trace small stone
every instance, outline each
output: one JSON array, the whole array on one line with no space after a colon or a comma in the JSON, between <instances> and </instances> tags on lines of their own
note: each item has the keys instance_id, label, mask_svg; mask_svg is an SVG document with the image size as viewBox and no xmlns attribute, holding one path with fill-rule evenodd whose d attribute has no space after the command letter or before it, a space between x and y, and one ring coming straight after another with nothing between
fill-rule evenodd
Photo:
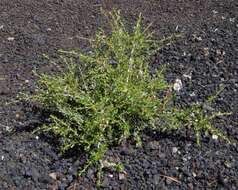
<instances>
[{"instance_id":1,"label":"small stone","mask_svg":"<svg viewBox=\"0 0 238 190\"><path fill-rule=\"evenodd\" d=\"M218 136L214 134L212 135L212 139L217 140L218 138Z\"/></svg>"},{"instance_id":2,"label":"small stone","mask_svg":"<svg viewBox=\"0 0 238 190\"><path fill-rule=\"evenodd\" d=\"M94 172L92 169L89 169L87 172L86 176L88 177L86 178L93 178Z\"/></svg>"},{"instance_id":3,"label":"small stone","mask_svg":"<svg viewBox=\"0 0 238 190\"><path fill-rule=\"evenodd\" d=\"M4 28L4 25L0 25L0 30Z\"/></svg>"},{"instance_id":4,"label":"small stone","mask_svg":"<svg viewBox=\"0 0 238 190\"><path fill-rule=\"evenodd\" d=\"M176 79L174 85L173 84L173 89L178 92L182 89L182 81L180 79Z\"/></svg>"},{"instance_id":5,"label":"small stone","mask_svg":"<svg viewBox=\"0 0 238 190\"><path fill-rule=\"evenodd\" d=\"M228 162L226 162L224 163L227 168L232 168L232 163Z\"/></svg>"},{"instance_id":6,"label":"small stone","mask_svg":"<svg viewBox=\"0 0 238 190\"><path fill-rule=\"evenodd\" d=\"M209 48L203 48L204 55L205 57L209 56Z\"/></svg>"},{"instance_id":7,"label":"small stone","mask_svg":"<svg viewBox=\"0 0 238 190\"><path fill-rule=\"evenodd\" d=\"M39 136L34 137L36 138L37 141L39 138Z\"/></svg>"},{"instance_id":8,"label":"small stone","mask_svg":"<svg viewBox=\"0 0 238 190\"><path fill-rule=\"evenodd\" d=\"M3 161L5 157L3 156L1 156L1 160Z\"/></svg>"},{"instance_id":9,"label":"small stone","mask_svg":"<svg viewBox=\"0 0 238 190\"><path fill-rule=\"evenodd\" d=\"M195 92L193 92L189 95L192 97L196 96Z\"/></svg>"},{"instance_id":10,"label":"small stone","mask_svg":"<svg viewBox=\"0 0 238 190\"><path fill-rule=\"evenodd\" d=\"M108 178L104 178L104 179L101 185L103 186L101 187L108 187L109 185L109 183Z\"/></svg>"},{"instance_id":11,"label":"small stone","mask_svg":"<svg viewBox=\"0 0 238 190\"><path fill-rule=\"evenodd\" d=\"M13 129L9 126L6 126L5 128L7 132L11 132L12 130Z\"/></svg>"},{"instance_id":12,"label":"small stone","mask_svg":"<svg viewBox=\"0 0 238 190\"><path fill-rule=\"evenodd\" d=\"M126 176L124 173L119 173L119 180L123 180L127 177Z\"/></svg>"},{"instance_id":13,"label":"small stone","mask_svg":"<svg viewBox=\"0 0 238 190\"><path fill-rule=\"evenodd\" d=\"M107 175L111 178L113 178L113 174L111 174Z\"/></svg>"},{"instance_id":14,"label":"small stone","mask_svg":"<svg viewBox=\"0 0 238 190\"><path fill-rule=\"evenodd\" d=\"M61 190L65 190L67 186L67 184L65 183L60 183L58 189Z\"/></svg>"},{"instance_id":15,"label":"small stone","mask_svg":"<svg viewBox=\"0 0 238 190\"><path fill-rule=\"evenodd\" d=\"M173 182L171 179L167 178L166 179L166 184L169 185Z\"/></svg>"},{"instance_id":16,"label":"small stone","mask_svg":"<svg viewBox=\"0 0 238 190\"><path fill-rule=\"evenodd\" d=\"M20 153L19 156L21 162L25 164L27 162L27 158L23 155L25 154Z\"/></svg>"},{"instance_id":17,"label":"small stone","mask_svg":"<svg viewBox=\"0 0 238 190\"><path fill-rule=\"evenodd\" d=\"M196 177L197 176L195 172L192 173L193 177Z\"/></svg>"},{"instance_id":18,"label":"small stone","mask_svg":"<svg viewBox=\"0 0 238 190\"><path fill-rule=\"evenodd\" d=\"M229 18L230 22L235 22L235 18L230 18L230 20Z\"/></svg>"},{"instance_id":19,"label":"small stone","mask_svg":"<svg viewBox=\"0 0 238 190\"><path fill-rule=\"evenodd\" d=\"M153 176L153 181L155 185L158 185L160 182L160 176L161 175L157 174Z\"/></svg>"},{"instance_id":20,"label":"small stone","mask_svg":"<svg viewBox=\"0 0 238 190\"><path fill-rule=\"evenodd\" d=\"M17 113L15 116L17 118L21 117L19 116L21 115Z\"/></svg>"},{"instance_id":21,"label":"small stone","mask_svg":"<svg viewBox=\"0 0 238 190\"><path fill-rule=\"evenodd\" d=\"M31 168L32 175L32 179L36 182L37 182L40 176L40 174L36 168Z\"/></svg>"},{"instance_id":22,"label":"small stone","mask_svg":"<svg viewBox=\"0 0 238 190\"><path fill-rule=\"evenodd\" d=\"M67 177L68 181L72 182L73 180L73 176L71 175L67 175Z\"/></svg>"},{"instance_id":23,"label":"small stone","mask_svg":"<svg viewBox=\"0 0 238 190\"><path fill-rule=\"evenodd\" d=\"M131 154L131 150L129 149L124 148L121 152L121 155L126 156L130 155Z\"/></svg>"},{"instance_id":24,"label":"small stone","mask_svg":"<svg viewBox=\"0 0 238 190\"><path fill-rule=\"evenodd\" d=\"M13 37L8 37L7 40L10 41L14 41L16 39Z\"/></svg>"},{"instance_id":25,"label":"small stone","mask_svg":"<svg viewBox=\"0 0 238 190\"><path fill-rule=\"evenodd\" d=\"M157 141L153 141L148 143L148 148L152 150L156 150L159 149L159 142Z\"/></svg>"},{"instance_id":26,"label":"small stone","mask_svg":"<svg viewBox=\"0 0 238 190\"><path fill-rule=\"evenodd\" d=\"M29 83L29 80L25 80L25 83Z\"/></svg>"},{"instance_id":27,"label":"small stone","mask_svg":"<svg viewBox=\"0 0 238 190\"><path fill-rule=\"evenodd\" d=\"M57 173L53 172L54 173L50 173L49 175L52 179L57 180Z\"/></svg>"},{"instance_id":28,"label":"small stone","mask_svg":"<svg viewBox=\"0 0 238 190\"><path fill-rule=\"evenodd\" d=\"M183 77L186 78L187 78L191 80L192 76L188 74L183 74Z\"/></svg>"},{"instance_id":29,"label":"small stone","mask_svg":"<svg viewBox=\"0 0 238 190\"><path fill-rule=\"evenodd\" d=\"M159 158L161 159L165 159L166 158L166 154L164 153L159 153Z\"/></svg>"},{"instance_id":30,"label":"small stone","mask_svg":"<svg viewBox=\"0 0 238 190\"><path fill-rule=\"evenodd\" d=\"M217 14L219 12L215 10L211 11L214 13L212 14Z\"/></svg>"},{"instance_id":31,"label":"small stone","mask_svg":"<svg viewBox=\"0 0 238 190\"><path fill-rule=\"evenodd\" d=\"M196 37L194 38L198 41L202 41L202 37L198 36L200 37Z\"/></svg>"},{"instance_id":32,"label":"small stone","mask_svg":"<svg viewBox=\"0 0 238 190\"><path fill-rule=\"evenodd\" d=\"M173 147L172 150L172 151L173 154L177 153L178 150L177 147Z\"/></svg>"},{"instance_id":33,"label":"small stone","mask_svg":"<svg viewBox=\"0 0 238 190\"><path fill-rule=\"evenodd\" d=\"M192 183L188 183L188 188L192 190L193 188L194 190L193 185Z\"/></svg>"}]
</instances>

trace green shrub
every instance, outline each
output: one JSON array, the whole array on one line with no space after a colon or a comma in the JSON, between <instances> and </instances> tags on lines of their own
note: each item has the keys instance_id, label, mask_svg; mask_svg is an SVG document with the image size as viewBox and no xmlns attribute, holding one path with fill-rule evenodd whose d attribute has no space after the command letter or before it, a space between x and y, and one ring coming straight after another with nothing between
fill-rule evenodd
<instances>
[{"instance_id":1,"label":"green shrub","mask_svg":"<svg viewBox=\"0 0 238 190\"><path fill-rule=\"evenodd\" d=\"M93 39L89 39L92 51L86 54L74 51L61 51L61 55L64 57L67 68L64 72L52 75L44 74L40 74L37 87L36 94L31 97L32 100L43 103L51 112L50 119L51 123L41 127L39 131L52 131L57 135L63 139L62 150L64 152L76 146L80 148L89 156L81 172L83 172L88 168L102 159L109 146L121 143L129 138L134 139L137 144L140 145L140 133L146 127L151 127L160 130L172 130L188 126L194 129L199 143L200 132L205 131L209 131L218 135L224 137L222 133L212 126L210 122L213 116L207 116L201 105L197 105L184 109L168 106L173 94L171 86L165 80L163 74L163 68L157 70L156 74L151 74L149 66L149 59L151 52L159 48L162 41L156 42L147 30L142 30L140 16L131 33L127 31L121 18L119 12L114 11L108 14L111 31L108 35L102 30L98 31ZM83 64L79 65L73 61L77 56Z\"/></svg>"}]
</instances>

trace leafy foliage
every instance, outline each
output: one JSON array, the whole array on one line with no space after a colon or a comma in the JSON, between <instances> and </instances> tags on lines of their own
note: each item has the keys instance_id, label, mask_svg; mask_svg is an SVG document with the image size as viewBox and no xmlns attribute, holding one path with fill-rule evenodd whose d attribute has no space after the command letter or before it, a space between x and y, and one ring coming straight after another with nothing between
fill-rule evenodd
<instances>
[{"instance_id":1,"label":"leafy foliage","mask_svg":"<svg viewBox=\"0 0 238 190\"><path fill-rule=\"evenodd\" d=\"M88 167L102 159L109 146L115 144L119 144L129 138L133 138L139 146L140 142L140 132L146 127L151 127L162 130L175 130L179 128L189 126L194 128L199 144L200 132L205 131L209 131L223 137L223 134L211 125L211 121L215 115L207 116L203 108L200 104L189 107L185 109L181 109L168 105L174 95L170 86L165 80L163 76L163 68L157 70L155 74L150 74L149 62L149 58L152 51L159 48L162 41L156 42L147 30L142 30L140 16L131 33L127 31L118 11L114 11L107 14L111 30L110 34L106 34L104 30L100 30L93 39L89 39L91 47L91 52L86 54L74 51L61 51L61 55L65 55L65 62L67 65L67 70L58 74L51 75L43 74L39 75L39 79L36 94L31 97L34 101L39 101L48 107L51 111L50 119L51 123L47 124L40 128L41 131L52 131L57 135L63 139L62 150L64 152L76 146L80 146L88 156L88 160L81 172L84 172ZM73 60L77 56L83 64L78 66ZM163 96L159 96L157 92L165 92Z\"/></svg>"}]
</instances>

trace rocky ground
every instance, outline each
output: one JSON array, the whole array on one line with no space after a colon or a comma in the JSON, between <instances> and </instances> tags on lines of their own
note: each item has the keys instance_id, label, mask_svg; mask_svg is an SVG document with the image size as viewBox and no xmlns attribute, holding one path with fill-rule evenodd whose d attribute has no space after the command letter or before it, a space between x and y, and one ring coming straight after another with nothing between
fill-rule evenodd
<instances>
[{"instance_id":1,"label":"rocky ground","mask_svg":"<svg viewBox=\"0 0 238 190\"><path fill-rule=\"evenodd\" d=\"M162 38L177 32L182 33L185 37L163 48L153 57L153 67L157 67L162 64L167 64L166 78L172 82L176 79L182 80L183 87L178 96L177 103L182 105L203 100L217 91L221 85L225 85L225 89L217 98L214 105L215 109L223 111L233 112L233 115L216 119L213 124L225 130L228 135L234 138L234 142L228 145L224 142L208 136L204 136L201 147L197 146L190 131L182 131L172 134L161 134L145 131L143 135L143 148L137 148L130 143L120 147L113 147L106 155L109 160L122 162L125 166L124 174L109 170L105 171L102 180L102 189L194 189L225 189L234 190L238 189L238 61L238 2L234 0L167 0L83 0L10 0L0 0L0 7L0 167L0 189L96 189L94 170L90 170L83 176L78 179L75 175L85 156L70 153L66 155L60 155L56 138L49 134L40 136L31 133L33 129L40 124L41 114L35 105L24 105L18 102L14 102L19 92L31 92L34 88L35 79L32 70L36 69L49 72L56 70L41 57L44 52L54 57L57 49L87 48L87 44L80 40L80 36L87 37L92 35L98 27L107 25L100 15L100 7L105 9L120 8L130 26L141 11L143 18L143 24L153 23L152 27L157 38Z\"/></svg>"}]
</instances>

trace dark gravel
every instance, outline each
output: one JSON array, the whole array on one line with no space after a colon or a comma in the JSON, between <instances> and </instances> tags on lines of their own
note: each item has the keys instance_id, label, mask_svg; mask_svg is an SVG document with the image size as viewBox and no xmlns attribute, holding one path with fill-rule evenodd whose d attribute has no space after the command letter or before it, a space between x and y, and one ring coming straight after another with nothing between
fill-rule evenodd
<instances>
[{"instance_id":1,"label":"dark gravel","mask_svg":"<svg viewBox=\"0 0 238 190\"><path fill-rule=\"evenodd\" d=\"M171 45L163 48L153 58L153 67L157 68L161 64L167 64L166 78L173 83L177 79L182 80L183 87L178 96L176 103L182 105L204 100L218 90L221 85L225 85L225 89L217 98L214 105L215 109L235 113L231 116L219 118L214 121L215 126L223 128L229 136L234 137L234 143L229 145L222 141L213 139L209 136L204 136L201 147L197 147L191 131L182 131L171 134L160 134L150 131L145 131L143 135L143 148L138 148L129 143L120 147L114 147L105 155L109 160L122 162L125 167L125 173L119 173L112 170L105 170L102 180L102 189L175 189L225 189L234 190L238 189L238 150L237 146L238 138L238 8L238 2L234 0L178 0L162 1L150 0L146 1L140 0L49 0L45 1L29 0L0 0L0 189L95 189L95 172L92 168L83 176L79 178L75 176L77 169L82 163L85 156L73 151L67 155L59 155L58 140L51 135L39 136L32 134L32 130L40 124L42 115L36 105L23 105L14 101L18 92L33 91L35 78L32 71L35 68L42 71L52 72L56 69L42 59L42 54L46 53L54 57L57 49L84 48L88 45L80 40L78 36L91 36L99 26L107 25L99 14L100 6L105 9L120 8L125 16L129 26L136 18L138 14L142 12L144 25L153 22L152 28L159 39L177 32L183 33L184 37Z\"/></svg>"}]
</instances>

